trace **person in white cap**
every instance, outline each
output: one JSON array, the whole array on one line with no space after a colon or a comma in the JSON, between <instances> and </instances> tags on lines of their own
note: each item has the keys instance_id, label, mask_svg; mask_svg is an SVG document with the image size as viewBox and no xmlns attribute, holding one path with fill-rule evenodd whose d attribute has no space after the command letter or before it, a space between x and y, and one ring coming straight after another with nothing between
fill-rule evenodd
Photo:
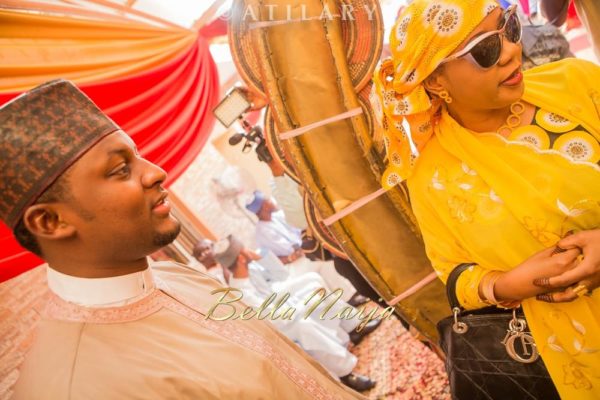
<instances>
[{"instance_id":1,"label":"person in white cap","mask_svg":"<svg viewBox=\"0 0 600 400\"><path fill-rule=\"evenodd\" d=\"M276 318L269 319L281 332L296 343L335 376L340 378L343 383L358 391L369 390L375 386L375 382L365 376L351 373L357 364L357 358L348 351L347 346L351 340L356 345L379 326L381 319L370 321L359 332L355 331L361 322L358 318L347 319L329 318L338 310L351 307L347 303L338 300L329 313L322 314L326 307L326 303L322 303L316 311L307 314L314 302L308 301L313 293L324 287L323 279L313 271L296 278L287 279L288 271L270 252L261 256L244 247L233 235L214 244L214 259L226 270L230 271L229 286L241 290L242 301L255 308L259 308L269 296L276 294L276 300L271 303L269 309L273 309L278 301L286 294L291 295L279 312L289 308L295 309L292 319Z\"/></svg>"},{"instance_id":2,"label":"person in white cap","mask_svg":"<svg viewBox=\"0 0 600 400\"><path fill-rule=\"evenodd\" d=\"M246 209L256 214L258 220L255 235L257 247L269 250L275 254L285 264L289 267L292 276L299 276L307 272L317 272L322 276L331 291L341 287L343 291L342 300L349 301L357 292L349 281L338 273L332 261L312 261L305 257L301 248L302 242L302 234L301 230L287 223L283 211L279 209L271 199L266 197L263 192L256 190L250 202L246 204Z\"/></svg>"}]
</instances>

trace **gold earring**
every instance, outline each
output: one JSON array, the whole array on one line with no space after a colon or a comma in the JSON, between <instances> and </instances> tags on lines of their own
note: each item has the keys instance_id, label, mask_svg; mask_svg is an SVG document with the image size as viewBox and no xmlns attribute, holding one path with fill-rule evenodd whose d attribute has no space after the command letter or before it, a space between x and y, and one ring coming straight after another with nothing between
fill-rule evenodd
<instances>
[{"instance_id":1,"label":"gold earring","mask_svg":"<svg viewBox=\"0 0 600 400\"><path fill-rule=\"evenodd\" d=\"M443 90L437 94L442 99L447 103L452 103L453 99L450 96L447 90Z\"/></svg>"}]
</instances>

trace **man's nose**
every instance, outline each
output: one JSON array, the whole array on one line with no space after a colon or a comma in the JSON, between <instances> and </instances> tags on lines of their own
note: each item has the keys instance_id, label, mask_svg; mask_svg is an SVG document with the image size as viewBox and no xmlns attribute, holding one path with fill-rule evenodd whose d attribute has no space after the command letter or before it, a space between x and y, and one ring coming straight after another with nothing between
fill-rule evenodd
<instances>
[{"instance_id":1,"label":"man's nose","mask_svg":"<svg viewBox=\"0 0 600 400\"><path fill-rule=\"evenodd\" d=\"M141 159L144 164L144 171L141 179L143 187L149 188L153 187L158 184L159 185L166 180L167 174L163 169L147 160Z\"/></svg>"}]
</instances>

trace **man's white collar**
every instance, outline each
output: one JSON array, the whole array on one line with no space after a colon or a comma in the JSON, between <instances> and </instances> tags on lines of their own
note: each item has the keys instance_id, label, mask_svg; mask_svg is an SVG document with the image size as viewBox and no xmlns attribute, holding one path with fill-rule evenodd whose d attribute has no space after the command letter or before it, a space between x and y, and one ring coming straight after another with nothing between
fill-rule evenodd
<instances>
[{"instance_id":1,"label":"man's white collar","mask_svg":"<svg viewBox=\"0 0 600 400\"><path fill-rule=\"evenodd\" d=\"M130 274L106 278L83 278L66 275L47 266L47 275L48 285L51 291L66 301L88 307L112 307L125 305L140 299L152 291L155 287L154 279L150 268Z\"/></svg>"}]
</instances>

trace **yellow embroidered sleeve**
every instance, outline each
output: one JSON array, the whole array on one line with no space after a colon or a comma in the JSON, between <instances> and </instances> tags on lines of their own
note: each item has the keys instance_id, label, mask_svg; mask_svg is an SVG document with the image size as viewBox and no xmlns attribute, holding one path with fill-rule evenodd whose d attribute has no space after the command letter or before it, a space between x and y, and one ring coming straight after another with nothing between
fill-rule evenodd
<instances>
[{"instance_id":1,"label":"yellow embroidered sleeve","mask_svg":"<svg viewBox=\"0 0 600 400\"><path fill-rule=\"evenodd\" d=\"M439 278L445 283L451 271L458 265L462 263L472 263L473 261L466 250L460 245L450 230L436 212L434 207L420 202L414 202L412 206L424 239L427 255ZM481 300L478 293L478 288L482 277L493 269L478 265L474 265L473 267L463 272L457 282L456 294L460 304L467 309L475 309L490 306Z\"/></svg>"}]
</instances>

